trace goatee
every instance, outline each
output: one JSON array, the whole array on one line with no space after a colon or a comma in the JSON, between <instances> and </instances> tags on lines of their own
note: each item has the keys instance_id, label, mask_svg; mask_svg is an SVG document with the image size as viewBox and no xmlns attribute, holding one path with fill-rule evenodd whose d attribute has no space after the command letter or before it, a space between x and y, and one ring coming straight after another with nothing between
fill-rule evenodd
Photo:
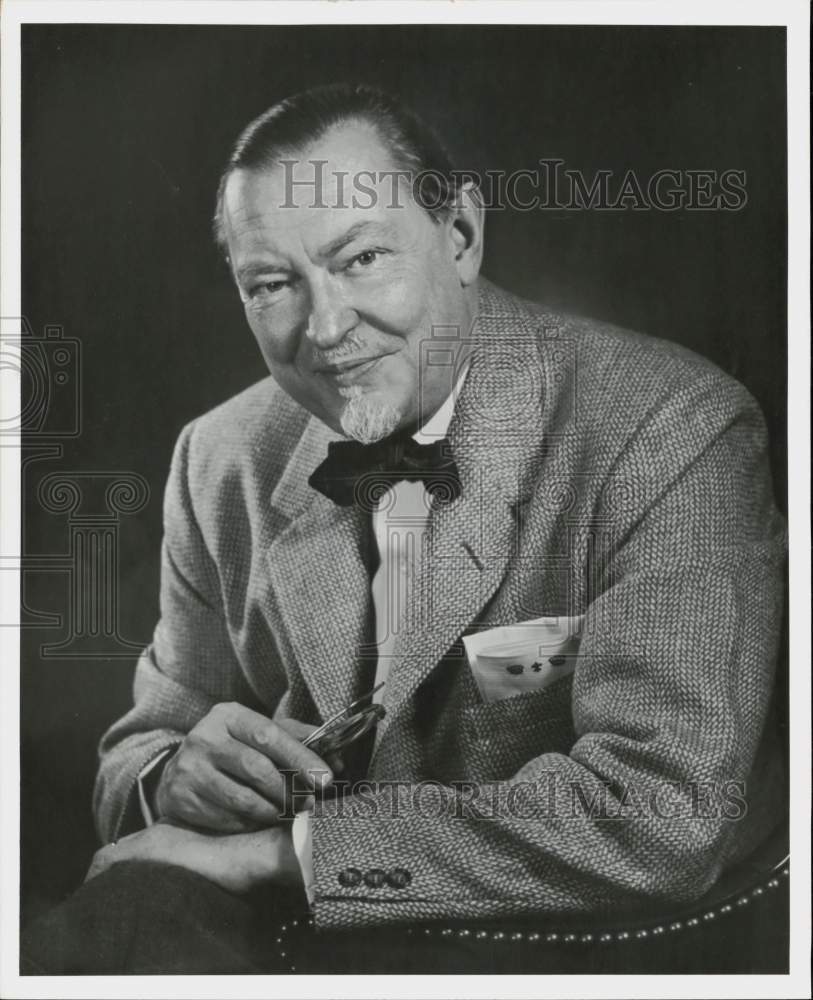
<instances>
[{"instance_id":1,"label":"goatee","mask_svg":"<svg viewBox=\"0 0 813 1000\"><path fill-rule=\"evenodd\" d=\"M365 444L369 444L393 434L398 428L401 418L400 412L375 391L365 392L360 386L353 386L341 392L348 399L339 420L344 435Z\"/></svg>"}]
</instances>

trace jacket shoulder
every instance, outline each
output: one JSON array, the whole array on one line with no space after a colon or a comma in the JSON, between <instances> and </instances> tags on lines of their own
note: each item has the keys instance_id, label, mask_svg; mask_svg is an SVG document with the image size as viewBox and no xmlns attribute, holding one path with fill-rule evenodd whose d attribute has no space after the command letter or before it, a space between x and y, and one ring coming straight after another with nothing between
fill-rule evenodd
<instances>
[{"instance_id":1,"label":"jacket shoulder","mask_svg":"<svg viewBox=\"0 0 813 1000\"><path fill-rule=\"evenodd\" d=\"M206 522L206 511L223 513L229 501L252 499L260 504L271 494L310 418L309 414L293 400L268 376L240 393L193 420L184 430L182 437L188 438L187 479L191 498L202 524Z\"/></svg>"},{"instance_id":2,"label":"jacket shoulder","mask_svg":"<svg viewBox=\"0 0 813 1000\"><path fill-rule=\"evenodd\" d=\"M612 409L618 417L624 414L630 419L640 418L667 400L679 396L696 394L714 398L728 406L760 409L749 391L739 382L711 360L680 344L661 338L655 334L633 330L587 316L553 310L545 305L501 292L505 302L531 319L548 342L558 339L565 349L563 361L570 371L563 373L576 390L583 419L591 412L600 415L603 409Z\"/></svg>"}]
</instances>

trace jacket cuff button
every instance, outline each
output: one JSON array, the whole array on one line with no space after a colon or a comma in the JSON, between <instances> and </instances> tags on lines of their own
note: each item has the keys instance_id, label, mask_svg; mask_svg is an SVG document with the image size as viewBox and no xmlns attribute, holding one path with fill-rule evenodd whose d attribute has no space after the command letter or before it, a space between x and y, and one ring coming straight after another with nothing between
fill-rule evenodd
<instances>
[{"instance_id":1,"label":"jacket cuff button","mask_svg":"<svg viewBox=\"0 0 813 1000\"><path fill-rule=\"evenodd\" d=\"M341 886L347 888L351 888L359 885L362 880L362 873L358 868L352 867L347 867L338 873L338 881Z\"/></svg>"},{"instance_id":2,"label":"jacket cuff button","mask_svg":"<svg viewBox=\"0 0 813 1000\"><path fill-rule=\"evenodd\" d=\"M396 889L400 889L404 888L410 884L412 880L412 876L410 872L403 868L393 868L386 874L386 881L389 886Z\"/></svg>"},{"instance_id":3,"label":"jacket cuff button","mask_svg":"<svg viewBox=\"0 0 813 1000\"><path fill-rule=\"evenodd\" d=\"M367 871L364 876L364 881L367 886L371 888L379 888L386 883L387 873L382 869L374 868Z\"/></svg>"}]
</instances>

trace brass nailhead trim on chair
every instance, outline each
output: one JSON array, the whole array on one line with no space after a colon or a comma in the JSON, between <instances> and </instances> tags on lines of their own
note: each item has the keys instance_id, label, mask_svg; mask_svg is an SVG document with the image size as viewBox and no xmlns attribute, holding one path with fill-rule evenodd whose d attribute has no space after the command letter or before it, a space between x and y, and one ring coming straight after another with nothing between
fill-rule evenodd
<instances>
[{"instance_id":1,"label":"brass nailhead trim on chair","mask_svg":"<svg viewBox=\"0 0 813 1000\"><path fill-rule=\"evenodd\" d=\"M507 932L494 930L442 927L426 927L421 930L426 937L438 936L444 938L456 937L460 939L473 938L478 941L489 940L496 942L524 942L536 943L544 940L545 943L586 944L596 941L603 944L633 940L643 940L667 933L678 933L687 928L693 928L731 913L735 906L743 907L763 896L766 890L776 889L780 884L781 879L789 877L789 867L785 866L778 875L774 875L762 886L757 886L740 895L733 903L724 903L717 908L708 910L697 916L674 921L667 926L661 925L641 929L595 932L555 932L521 931ZM313 928L314 918L304 918L300 920L294 919L286 924L282 924L275 942L279 948L279 956L284 958L288 955L282 948L286 934L301 923ZM405 933L412 936L416 931L408 926ZM290 972L296 971L295 965L290 965Z\"/></svg>"}]
</instances>

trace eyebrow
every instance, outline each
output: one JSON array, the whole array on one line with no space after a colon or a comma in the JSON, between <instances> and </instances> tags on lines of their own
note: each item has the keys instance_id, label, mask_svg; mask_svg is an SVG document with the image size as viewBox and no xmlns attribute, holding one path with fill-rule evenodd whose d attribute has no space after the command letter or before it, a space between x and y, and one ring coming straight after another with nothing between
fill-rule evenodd
<instances>
[{"instance_id":1,"label":"eyebrow","mask_svg":"<svg viewBox=\"0 0 813 1000\"><path fill-rule=\"evenodd\" d=\"M362 220L350 226L348 230L335 238L319 249L318 253L320 257L330 258L334 256L364 233L373 232L385 235L391 233L391 227L385 223ZM246 264L234 272L238 281L242 281L253 276L270 272L286 272L290 268L270 261L260 261Z\"/></svg>"},{"instance_id":2,"label":"eyebrow","mask_svg":"<svg viewBox=\"0 0 813 1000\"><path fill-rule=\"evenodd\" d=\"M386 234L391 231L391 227L384 223L369 221L359 221L351 226L345 233L335 238L320 249L319 255L323 257L333 257L363 233L370 231Z\"/></svg>"},{"instance_id":3,"label":"eyebrow","mask_svg":"<svg viewBox=\"0 0 813 1000\"><path fill-rule=\"evenodd\" d=\"M259 263L246 264L235 272L235 276L239 282L247 278L250 278L258 274L285 272L288 269L271 262L257 262Z\"/></svg>"}]
</instances>

